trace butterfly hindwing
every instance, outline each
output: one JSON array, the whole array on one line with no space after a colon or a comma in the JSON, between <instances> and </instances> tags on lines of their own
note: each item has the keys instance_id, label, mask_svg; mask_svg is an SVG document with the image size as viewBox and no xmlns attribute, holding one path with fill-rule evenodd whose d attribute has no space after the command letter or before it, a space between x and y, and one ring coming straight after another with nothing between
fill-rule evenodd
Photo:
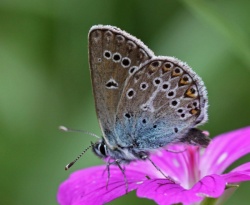
<instances>
[{"instance_id":1,"label":"butterfly hindwing","mask_svg":"<svg viewBox=\"0 0 250 205\"><path fill-rule=\"evenodd\" d=\"M116 133L120 143L125 146L133 143L142 149L155 149L176 141L188 142L192 140L192 136L183 139L190 129L206 121L207 119L207 98L206 89L201 79L184 63L175 58L169 57L155 57L144 64L128 81L125 86L121 97L119 103L116 116ZM194 131L189 133L195 133Z\"/></svg>"}]
</instances>

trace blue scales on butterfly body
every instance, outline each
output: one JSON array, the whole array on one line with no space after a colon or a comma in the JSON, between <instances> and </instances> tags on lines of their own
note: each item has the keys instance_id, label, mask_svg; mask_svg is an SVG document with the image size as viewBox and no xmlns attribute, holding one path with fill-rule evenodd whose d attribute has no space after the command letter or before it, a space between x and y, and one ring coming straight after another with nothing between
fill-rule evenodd
<instances>
[{"instance_id":1,"label":"blue scales on butterfly body","mask_svg":"<svg viewBox=\"0 0 250 205\"><path fill-rule=\"evenodd\" d=\"M127 163L139 159L144 160L149 158L151 152L158 149L163 148L170 144L182 142L206 147L209 142L209 138L200 130L195 127L207 122L207 93L203 82L199 76L185 63L173 57L157 56L145 45L138 39L116 27L110 26L97 25L91 28L89 34L89 59L93 90L97 115L104 138L93 145L93 150L99 157L104 158L109 157L117 163Z\"/></svg>"}]
</instances>

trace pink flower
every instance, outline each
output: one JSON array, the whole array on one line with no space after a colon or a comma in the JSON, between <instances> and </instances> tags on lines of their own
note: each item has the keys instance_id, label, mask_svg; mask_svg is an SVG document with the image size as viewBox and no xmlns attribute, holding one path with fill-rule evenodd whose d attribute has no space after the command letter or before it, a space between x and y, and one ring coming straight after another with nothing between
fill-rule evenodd
<instances>
[{"instance_id":1,"label":"pink flower","mask_svg":"<svg viewBox=\"0 0 250 205\"><path fill-rule=\"evenodd\" d=\"M166 205L175 203L190 204L200 202L206 197L217 198L223 195L227 184L237 184L244 181L250 180L250 162L244 164L225 174L223 174L226 168L236 160L250 152L250 127L246 127L235 131L223 134L213 139L206 150L201 150L197 147L186 145L174 145L168 149L173 150L184 151L177 153L162 150L151 155L151 160L167 175L174 179L176 184L163 177L161 173L148 161L137 161L125 166L125 172L128 182L128 191L136 190L137 196L152 199L157 203ZM103 173L106 167L103 165L80 170L70 175L68 179L60 185L57 198L60 205L104 204L109 202L127 193L123 176L118 167L114 166L110 166L110 182L106 190L107 172Z\"/></svg>"}]
</instances>

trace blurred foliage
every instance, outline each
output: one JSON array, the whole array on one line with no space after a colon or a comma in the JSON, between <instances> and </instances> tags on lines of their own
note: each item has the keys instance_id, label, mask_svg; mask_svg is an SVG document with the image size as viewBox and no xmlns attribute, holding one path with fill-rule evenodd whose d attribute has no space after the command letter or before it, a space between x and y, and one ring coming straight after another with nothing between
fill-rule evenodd
<instances>
[{"instance_id":1,"label":"blurred foliage","mask_svg":"<svg viewBox=\"0 0 250 205\"><path fill-rule=\"evenodd\" d=\"M78 169L103 163L89 151L69 172L64 172L64 166L88 146L92 138L75 133L61 133L56 129L61 124L74 128L83 129L101 135L96 118L88 65L87 40L88 31L91 26L97 24L108 24L117 26L140 38L158 55L166 55L175 56L187 62L203 79L207 87L209 96L209 122L202 128L209 130L212 136L249 125L250 113L249 107L250 103L250 29L249 25L250 13L250 1L244 0L237 1L227 0L210 1L192 0L175 1L167 0L150 1L134 0L121 1L83 0L62 1L0 0L0 121L1 125L0 134L1 185L0 196L0 202L5 205L20 204L32 205L57 204L56 195L59 184L66 179L71 172ZM237 191L225 204L248 204L249 198L249 183L243 183ZM133 192L117 200L110 204L122 204L135 203L154 204L154 202L144 199L138 199ZM250 157L246 156L234 166L245 161L250 161Z\"/></svg>"}]
</instances>

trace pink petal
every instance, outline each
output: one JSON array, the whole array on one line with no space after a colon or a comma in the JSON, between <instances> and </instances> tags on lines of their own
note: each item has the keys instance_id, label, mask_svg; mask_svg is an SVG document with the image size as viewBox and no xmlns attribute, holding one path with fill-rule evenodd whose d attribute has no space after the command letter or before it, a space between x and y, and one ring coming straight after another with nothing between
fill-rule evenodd
<instances>
[{"instance_id":1,"label":"pink petal","mask_svg":"<svg viewBox=\"0 0 250 205\"><path fill-rule=\"evenodd\" d=\"M201 159L200 168L201 172L201 176L205 176L211 174L220 174L232 163L236 160L250 152L250 127L246 127L241 129L220 135L212 140Z\"/></svg>"},{"instance_id":2,"label":"pink petal","mask_svg":"<svg viewBox=\"0 0 250 205\"><path fill-rule=\"evenodd\" d=\"M195 177L194 176L190 176L190 173L193 173L193 169L197 167L199 155L199 152L197 151L198 147L193 146L179 145L176 145L167 147L167 151L163 150L156 152L156 154L150 156L150 158L166 175L171 177L172 178L177 182L182 184L185 188L189 187L190 182L191 182L191 184ZM162 178L162 176L159 171L155 169L152 165L148 165L155 174L155 178Z\"/></svg>"},{"instance_id":3,"label":"pink petal","mask_svg":"<svg viewBox=\"0 0 250 205\"><path fill-rule=\"evenodd\" d=\"M103 171L105 170L106 166L98 166L96 167L89 168L74 172L69 178L60 185L57 197L58 201L60 205L69 205L96 204L94 205L103 204L109 202L125 194L126 192L126 185L121 170L116 166L110 166L110 178L108 186L108 189L106 189L107 177L107 170L103 176ZM127 178L128 184L128 191L135 190L142 183L147 180L146 175L143 168L134 166L127 166L125 172Z\"/></svg>"},{"instance_id":4,"label":"pink petal","mask_svg":"<svg viewBox=\"0 0 250 205\"><path fill-rule=\"evenodd\" d=\"M242 165L241 165L230 172L230 173L222 175L222 176L224 179L228 184L233 183L237 183L245 181L249 181L250 179L250 162L246 163Z\"/></svg>"},{"instance_id":5,"label":"pink petal","mask_svg":"<svg viewBox=\"0 0 250 205\"><path fill-rule=\"evenodd\" d=\"M216 198L220 196L224 192L225 186L225 182L223 178L217 175L211 175L205 177L195 184L192 188L188 190L183 188L181 185L172 183L165 179L154 179L145 181L137 190L137 194L139 197L148 198L155 200L158 204L165 205L175 204L177 203L190 204L201 201L205 197L211 197Z\"/></svg>"}]
</instances>

